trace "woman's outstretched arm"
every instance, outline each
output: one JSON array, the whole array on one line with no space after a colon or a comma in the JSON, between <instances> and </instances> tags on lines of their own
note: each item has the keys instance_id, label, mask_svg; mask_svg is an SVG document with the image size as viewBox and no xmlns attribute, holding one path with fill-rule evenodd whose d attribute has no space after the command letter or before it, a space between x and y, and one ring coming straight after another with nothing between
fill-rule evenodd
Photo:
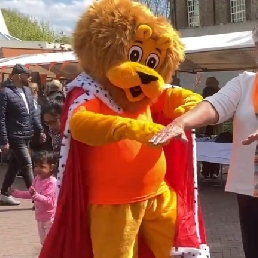
<instances>
[{"instance_id":1,"label":"woman's outstretched arm","mask_svg":"<svg viewBox=\"0 0 258 258\"><path fill-rule=\"evenodd\" d=\"M182 140L186 140L184 130L195 129L208 125L212 124L221 123L225 121L234 116L237 107L242 93L242 86L243 82L248 85L248 81L249 79L253 81L254 77L247 73L243 73L230 81L217 93L212 96L207 98L200 103L194 108L181 116L177 118L170 124L160 132L153 137L150 142L156 145L161 145L174 138L181 138Z\"/></svg>"}]
</instances>

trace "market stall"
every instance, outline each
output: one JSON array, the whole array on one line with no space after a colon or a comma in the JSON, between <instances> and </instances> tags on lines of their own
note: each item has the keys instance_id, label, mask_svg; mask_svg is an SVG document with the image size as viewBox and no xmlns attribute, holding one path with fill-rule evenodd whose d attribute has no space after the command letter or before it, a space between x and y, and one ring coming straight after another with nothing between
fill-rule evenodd
<instances>
[{"instance_id":1,"label":"market stall","mask_svg":"<svg viewBox=\"0 0 258 258\"><path fill-rule=\"evenodd\" d=\"M40 54L24 55L15 57L5 58L0 59L0 73L5 74L10 74L13 66L18 63L25 65L33 72L39 72L41 76L52 78L61 78L59 77L71 78L80 73L80 70L78 62L75 56L71 50L67 52L45 53Z\"/></svg>"},{"instance_id":2,"label":"market stall","mask_svg":"<svg viewBox=\"0 0 258 258\"><path fill-rule=\"evenodd\" d=\"M255 50L253 41L252 36L252 31L245 31L241 32L235 32L223 34L212 35L208 35L197 37L186 37L182 39L186 47L186 59L184 63L180 66L180 72L187 72L194 73L198 72L219 71L230 71L251 70L256 69L257 65L255 57Z\"/></svg>"},{"instance_id":3,"label":"market stall","mask_svg":"<svg viewBox=\"0 0 258 258\"><path fill-rule=\"evenodd\" d=\"M246 31L242 32L236 32L224 34L212 35L207 35L200 37L196 37L182 38L186 46L186 60L180 67L180 72L195 73L201 72L228 71L255 70L257 66L257 61L255 58L255 49L252 37L252 31ZM222 187L223 183L224 168L227 168L229 163L231 153L232 143L217 143L210 139L206 140L201 139L197 139L197 160L200 162L220 163L220 175L219 179L220 183ZM198 80L198 76L196 76L197 82Z\"/></svg>"}]
</instances>

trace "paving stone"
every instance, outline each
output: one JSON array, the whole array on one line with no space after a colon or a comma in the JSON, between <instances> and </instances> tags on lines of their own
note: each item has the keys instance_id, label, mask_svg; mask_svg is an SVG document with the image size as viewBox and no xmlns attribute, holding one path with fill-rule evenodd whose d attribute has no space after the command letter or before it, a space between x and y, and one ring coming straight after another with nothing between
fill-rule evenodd
<instances>
[{"instance_id":1,"label":"paving stone","mask_svg":"<svg viewBox=\"0 0 258 258\"><path fill-rule=\"evenodd\" d=\"M224 192L223 188L216 187L211 183L202 183L200 190L200 195L204 220L206 228L207 238L208 243L211 249L211 258L244 258L241 239L241 235L239 226L238 213L237 207L236 198L235 194L228 193Z\"/></svg>"},{"instance_id":2,"label":"paving stone","mask_svg":"<svg viewBox=\"0 0 258 258\"><path fill-rule=\"evenodd\" d=\"M244 258L242 247L235 194L225 193L223 189L215 187L211 184L202 184L200 188L200 194L203 213L207 234L208 243L211 249L211 258ZM36 225L34 218L34 212L31 210L32 206L32 202L23 199L21 205L17 207L8 207L0 206L0 258L37 258L40 248ZM17 179L14 186L20 189L24 189L24 184L22 179ZM0 181L1 183L6 169L5 166L0 166Z\"/></svg>"}]
</instances>

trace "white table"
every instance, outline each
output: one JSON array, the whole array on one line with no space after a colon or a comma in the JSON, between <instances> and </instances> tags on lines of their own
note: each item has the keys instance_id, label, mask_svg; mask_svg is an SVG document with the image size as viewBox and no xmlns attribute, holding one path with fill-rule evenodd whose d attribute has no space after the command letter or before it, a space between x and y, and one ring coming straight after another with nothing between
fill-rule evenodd
<instances>
[{"instance_id":1,"label":"white table","mask_svg":"<svg viewBox=\"0 0 258 258\"><path fill-rule=\"evenodd\" d=\"M223 186L223 165L229 165L232 147L232 143L218 143L210 141L198 141L198 139L197 138L196 145L196 149L197 161L199 162L203 161L220 164L220 182L219 186Z\"/></svg>"},{"instance_id":2,"label":"white table","mask_svg":"<svg viewBox=\"0 0 258 258\"><path fill-rule=\"evenodd\" d=\"M213 163L217 163L225 165L228 165L230 161L230 157L232 148L232 143L218 143L206 141L196 141L196 147L197 161L204 161Z\"/></svg>"}]
</instances>

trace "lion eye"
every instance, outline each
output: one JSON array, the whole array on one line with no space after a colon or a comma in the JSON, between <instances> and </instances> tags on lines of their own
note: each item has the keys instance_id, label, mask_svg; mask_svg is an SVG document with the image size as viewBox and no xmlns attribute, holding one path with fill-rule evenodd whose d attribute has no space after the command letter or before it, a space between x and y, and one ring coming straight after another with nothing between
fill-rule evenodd
<instances>
[{"instance_id":1,"label":"lion eye","mask_svg":"<svg viewBox=\"0 0 258 258\"><path fill-rule=\"evenodd\" d=\"M133 62L139 62L141 60L143 53L142 49L138 46L132 46L129 51L129 60Z\"/></svg>"},{"instance_id":2,"label":"lion eye","mask_svg":"<svg viewBox=\"0 0 258 258\"><path fill-rule=\"evenodd\" d=\"M151 68L153 69L157 67L160 61L159 56L156 54L153 53L149 55L146 60L146 65Z\"/></svg>"}]
</instances>

